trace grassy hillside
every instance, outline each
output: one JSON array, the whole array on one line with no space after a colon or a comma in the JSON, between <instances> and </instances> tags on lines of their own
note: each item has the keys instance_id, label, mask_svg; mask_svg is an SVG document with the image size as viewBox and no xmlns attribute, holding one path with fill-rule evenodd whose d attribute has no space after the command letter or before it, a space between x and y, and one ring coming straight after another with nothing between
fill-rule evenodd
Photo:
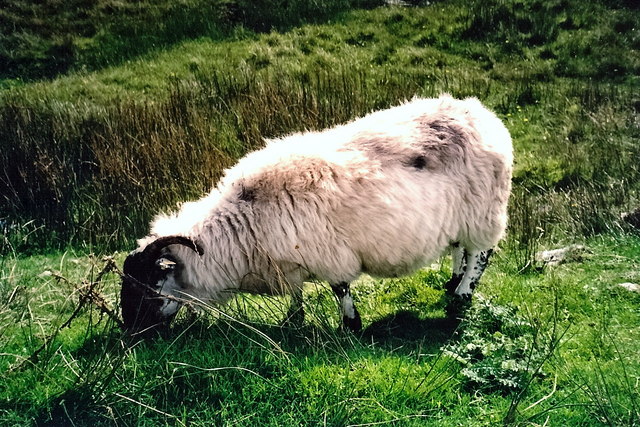
<instances>
[{"instance_id":1,"label":"grassy hillside","mask_svg":"<svg viewBox=\"0 0 640 427\"><path fill-rule=\"evenodd\" d=\"M477 96L504 119L514 137L516 148L516 194L543 200L552 207L533 214L538 222L552 221L556 239L566 232L593 233L616 227L614 219L634 201L638 178L637 112L639 107L638 84L638 31L633 30L638 10L577 2L485 2L465 8L455 1L419 8L384 8L373 11L351 11L332 24L311 25L232 41L192 40L146 55L121 65L90 73L74 73L52 81L25 85L0 92L0 162L5 172L0 179L0 192L6 197L0 211L8 236L3 243L4 251L83 244L122 247L143 233L152 214L207 191L238 156L262 144L262 138L303 129L319 129L392 104L415 95L435 96L445 91L459 97Z\"/></svg>"},{"instance_id":2,"label":"grassy hillside","mask_svg":"<svg viewBox=\"0 0 640 427\"><path fill-rule=\"evenodd\" d=\"M269 2L219 1L143 2L11 2L0 11L0 79L0 229L0 425L14 425L382 425L488 426L493 425L640 425L637 392L640 317L638 295L617 285L640 282L640 238L619 216L639 205L640 16L635 2L559 0L440 1L415 7L353 8L374 2L284 2L276 9ZM442 287L451 271L447 257L411 277L385 280L364 277L354 285L354 297L367 328L361 337L338 331L337 305L325 283L309 283L305 291L306 325L301 330L280 324L288 307L287 299L243 295L225 307L202 306L200 313L182 312L165 339L136 342L118 329L118 273L102 255L113 255L118 266L155 213L209 190L226 167L269 137L303 129L321 129L417 95L436 96L444 91L458 97L477 96L503 119L515 139L516 163L508 235L494 257L464 322L446 320ZM567 264L549 268L536 259L536 251L574 242L587 247ZM57 43L69 50L69 56L55 54Z\"/></svg>"},{"instance_id":3,"label":"grassy hillside","mask_svg":"<svg viewBox=\"0 0 640 427\"><path fill-rule=\"evenodd\" d=\"M338 13L355 6L375 6L383 2L372 0L324 0L319 2L293 1L280 2L235 0L184 0L177 2L162 0L151 1L77 0L64 1L48 0L38 1L8 0L3 2L0 15L0 86L15 84L13 79L30 80L55 77L70 71L91 70L119 64L140 55L157 51L184 40L205 37L217 40L234 36L234 28L243 27L250 31L265 31L274 28L282 29L303 23L325 20Z\"/></svg>"}]
</instances>

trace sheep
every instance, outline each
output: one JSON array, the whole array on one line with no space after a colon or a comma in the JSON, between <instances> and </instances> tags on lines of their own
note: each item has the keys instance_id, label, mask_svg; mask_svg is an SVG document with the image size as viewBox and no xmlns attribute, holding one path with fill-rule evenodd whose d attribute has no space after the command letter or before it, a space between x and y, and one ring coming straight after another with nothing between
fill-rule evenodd
<instances>
[{"instance_id":1,"label":"sheep","mask_svg":"<svg viewBox=\"0 0 640 427\"><path fill-rule=\"evenodd\" d=\"M251 152L226 171L216 188L200 200L184 203L176 213L155 217L149 235L137 241L139 246L124 261L121 293L122 317L127 330L137 331L168 326L184 301L225 302L237 292L292 296L291 313L302 316L302 286L311 277L327 281L338 298L344 327L358 332L363 325L350 293L350 283L363 272L378 277L394 277L409 274L451 250L452 278L444 285L448 294L459 301L469 301L493 249L505 233L513 160L511 137L504 124L475 98L457 100L446 94L434 99L417 98L392 108L371 113L354 121L323 131L309 131L267 141L265 148Z\"/></svg>"}]
</instances>

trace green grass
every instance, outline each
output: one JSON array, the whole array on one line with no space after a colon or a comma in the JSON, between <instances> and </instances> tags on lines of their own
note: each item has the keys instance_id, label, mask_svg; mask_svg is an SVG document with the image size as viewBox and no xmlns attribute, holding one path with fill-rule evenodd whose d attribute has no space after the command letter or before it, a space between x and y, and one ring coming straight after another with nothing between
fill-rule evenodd
<instances>
[{"instance_id":1,"label":"green grass","mask_svg":"<svg viewBox=\"0 0 640 427\"><path fill-rule=\"evenodd\" d=\"M77 307L77 284L94 279L103 261L71 254L5 260L0 283L3 287L0 369L5 373L0 392L0 419L5 424L63 424L71 420L78 424L192 424L339 425L382 423L402 425L493 425L506 421L526 425L638 425L640 415L635 386L638 376L638 295L619 288L617 283L639 280L640 241L637 236L597 237L583 242L590 250L582 261L523 275L513 274L509 251L501 251L492 263L466 320L459 325L444 318L442 287L450 270L446 260L408 278L381 280L364 277L354 285L354 297L366 325L362 337L338 331L338 307L326 285L309 283L305 291L306 325L300 330L281 325L288 303L287 299L244 296L221 309L206 306L199 315L182 313L166 338L135 343L123 336L115 323L95 306L89 306L65 328L59 329ZM117 307L118 276L110 273L96 288L112 307ZM36 360L24 362L54 331L55 335Z\"/></svg>"},{"instance_id":2,"label":"green grass","mask_svg":"<svg viewBox=\"0 0 640 427\"><path fill-rule=\"evenodd\" d=\"M49 0L34 3L23 0L7 0L0 15L0 87L20 84L24 81L53 78L72 71L93 70L121 64L142 55L152 54L182 41L202 37L216 40L231 39L257 31L262 32L274 29L284 29L304 23L324 21L352 7L372 7L382 4L377 0L326 0L311 2L293 0L276 4L266 1L224 0L186 0L175 2L165 0L128 2L72 0L64 2Z\"/></svg>"},{"instance_id":3,"label":"green grass","mask_svg":"<svg viewBox=\"0 0 640 427\"><path fill-rule=\"evenodd\" d=\"M0 60L14 61L0 78L0 195L0 255L0 425L120 424L259 425L640 425L640 405L637 398L639 325L638 296L616 286L621 282L639 282L640 239L619 215L638 206L640 183L638 162L639 58L638 9L630 1L590 2L559 0L465 2L452 0L414 7L352 8L369 2L291 2L277 10L265 2L207 2L150 3L96 2L83 17L78 2L33 4L22 34L10 32L26 4L16 0L0 13L0 33L21 57L10 57L0 48ZM289 305L286 299L242 295L223 308L204 306L199 314L183 312L166 338L135 343L119 331L117 320L83 297L106 263L101 256L115 250L118 266L155 213L205 193L237 158L263 144L263 138L306 129L321 129L417 95L436 96L444 91L458 97L477 96L503 119L514 139L516 162L508 234L487 272L467 319L460 324L445 319L442 287L449 274L448 258L410 277L384 280L364 277L354 285L354 296L367 328L361 337L338 331L338 306L325 283L309 283L305 291L306 325L299 330L281 324ZM589 249L580 261L545 269L534 257L539 250L580 242ZM110 272L93 289L117 313L119 309L117 274ZM52 46L64 47L70 55L50 56ZM57 18L39 20L45 10Z\"/></svg>"}]
</instances>

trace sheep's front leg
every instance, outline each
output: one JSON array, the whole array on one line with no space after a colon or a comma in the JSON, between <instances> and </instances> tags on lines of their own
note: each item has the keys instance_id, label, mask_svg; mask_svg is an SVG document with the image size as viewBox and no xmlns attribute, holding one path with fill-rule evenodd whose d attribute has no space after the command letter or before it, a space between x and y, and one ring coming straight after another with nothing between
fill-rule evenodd
<instances>
[{"instance_id":1,"label":"sheep's front leg","mask_svg":"<svg viewBox=\"0 0 640 427\"><path fill-rule=\"evenodd\" d=\"M352 331L357 332L361 330L362 326L360 315L354 305L350 290L349 283L345 282L342 282L338 284L331 284L332 289L338 298L340 304L342 316L343 324L344 327Z\"/></svg>"},{"instance_id":2,"label":"sheep's front leg","mask_svg":"<svg viewBox=\"0 0 640 427\"><path fill-rule=\"evenodd\" d=\"M488 264L488 260L493 251L490 249L484 251L478 250L466 251L466 269L459 284L455 290L454 294L464 300L469 301L485 269Z\"/></svg>"}]
</instances>

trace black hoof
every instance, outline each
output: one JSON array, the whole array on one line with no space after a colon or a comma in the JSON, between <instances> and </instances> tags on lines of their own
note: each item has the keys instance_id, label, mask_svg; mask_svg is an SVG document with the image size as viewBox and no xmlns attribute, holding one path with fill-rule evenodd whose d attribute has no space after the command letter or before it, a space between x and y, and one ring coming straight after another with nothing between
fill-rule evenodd
<instances>
[{"instance_id":1,"label":"black hoof","mask_svg":"<svg viewBox=\"0 0 640 427\"><path fill-rule=\"evenodd\" d=\"M447 282L446 282L444 286L447 294L453 296L455 291L460 283L462 278L462 275L455 275Z\"/></svg>"},{"instance_id":2,"label":"black hoof","mask_svg":"<svg viewBox=\"0 0 640 427\"><path fill-rule=\"evenodd\" d=\"M355 318L350 318L346 316L343 316L343 327L348 330L352 332L360 332L362 328L362 322L360 317L358 313L357 312Z\"/></svg>"},{"instance_id":3,"label":"black hoof","mask_svg":"<svg viewBox=\"0 0 640 427\"><path fill-rule=\"evenodd\" d=\"M471 305L471 294L465 294L461 295L453 295L451 296L447 305L445 308L446 315L450 318L458 318L463 317L465 313Z\"/></svg>"}]
</instances>

